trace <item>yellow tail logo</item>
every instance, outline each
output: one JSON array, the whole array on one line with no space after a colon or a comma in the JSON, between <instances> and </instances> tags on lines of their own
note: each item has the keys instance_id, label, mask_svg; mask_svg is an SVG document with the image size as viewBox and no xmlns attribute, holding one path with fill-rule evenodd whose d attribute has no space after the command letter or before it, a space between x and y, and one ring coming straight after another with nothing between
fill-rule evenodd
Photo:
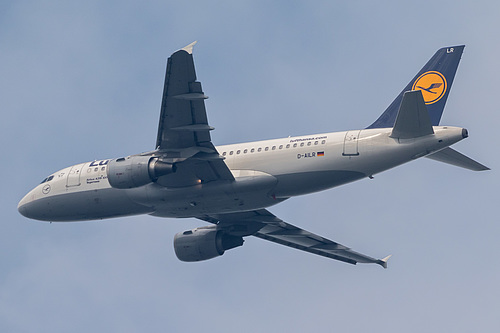
<instances>
[{"instance_id":1,"label":"yellow tail logo","mask_svg":"<svg viewBox=\"0 0 500 333\"><path fill-rule=\"evenodd\" d=\"M444 95L447 89L447 82L443 74L439 72L435 71L428 71L419 76L415 81L413 85L412 90L421 90L426 105L432 104L440 100Z\"/></svg>"}]
</instances>

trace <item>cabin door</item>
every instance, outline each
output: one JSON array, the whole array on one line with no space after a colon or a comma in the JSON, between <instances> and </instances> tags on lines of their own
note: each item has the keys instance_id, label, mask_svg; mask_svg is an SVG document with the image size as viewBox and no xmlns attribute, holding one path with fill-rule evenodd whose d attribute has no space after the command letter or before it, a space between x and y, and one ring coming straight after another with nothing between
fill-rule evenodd
<instances>
[{"instance_id":1,"label":"cabin door","mask_svg":"<svg viewBox=\"0 0 500 333\"><path fill-rule=\"evenodd\" d=\"M342 156L358 156L359 154L358 147L359 135L361 131L362 130L356 130L352 131L348 131L345 136L344 143L343 152Z\"/></svg>"},{"instance_id":2,"label":"cabin door","mask_svg":"<svg viewBox=\"0 0 500 333\"><path fill-rule=\"evenodd\" d=\"M72 166L68 174L67 182L66 186L68 187L77 186L81 185L81 172L84 165L84 163Z\"/></svg>"}]
</instances>

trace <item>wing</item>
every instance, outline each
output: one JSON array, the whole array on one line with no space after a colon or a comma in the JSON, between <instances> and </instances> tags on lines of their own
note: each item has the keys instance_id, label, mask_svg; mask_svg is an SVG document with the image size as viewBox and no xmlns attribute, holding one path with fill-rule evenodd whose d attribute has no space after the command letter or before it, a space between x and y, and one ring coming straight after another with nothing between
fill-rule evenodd
<instances>
[{"instance_id":1,"label":"wing","mask_svg":"<svg viewBox=\"0 0 500 333\"><path fill-rule=\"evenodd\" d=\"M157 138L155 155L161 155L163 160L177 164L177 170L175 174L162 177L157 183L167 186L187 186L221 179L226 180L234 180L232 174L212 143L209 131L214 129L208 125L204 101L208 97L204 95L200 82L196 81L196 76L192 52L195 42L174 53L168 58Z\"/></svg>"},{"instance_id":2,"label":"wing","mask_svg":"<svg viewBox=\"0 0 500 333\"><path fill-rule=\"evenodd\" d=\"M345 246L315 234L299 228L283 221L265 209L247 212L226 214L221 214L199 217L201 219L218 225L218 228L230 234L237 236L247 236L251 235L283 245L352 264L361 263L375 263L387 268L387 261L390 255L383 259L376 259L356 252Z\"/></svg>"}]
</instances>

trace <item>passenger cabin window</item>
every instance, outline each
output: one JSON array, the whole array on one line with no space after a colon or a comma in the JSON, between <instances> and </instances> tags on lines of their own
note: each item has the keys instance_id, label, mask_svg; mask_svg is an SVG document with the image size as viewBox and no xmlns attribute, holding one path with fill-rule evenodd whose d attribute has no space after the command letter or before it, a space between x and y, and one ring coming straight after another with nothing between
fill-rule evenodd
<instances>
[{"instance_id":1,"label":"passenger cabin window","mask_svg":"<svg viewBox=\"0 0 500 333\"><path fill-rule=\"evenodd\" d=\"M293 146L295 149L297 147L297 143L296 142Z\"/></svg>"},{"instance_id":2,"label":"passenger cabin window","mask_svg":"<svg viewBox=\"0 0 500 333\"><path fill-rule=\"evenodd\" d=\"M309 142L308 141L307 146L311 146L311 142Z\"/></svg>"},{"instance_id":3,"label":"passenger cabin window","mask_svg":"<svg viewBox=\"0 0 500 333\"><path fill-rule=\"evenodd\" d=\"M237 150L236 154L240 154L241 151L239 150Z\"/></svg>"},{"instance_id":4,"label":"passenger cabin window","mask_svg":"<svg viewBox=\"0 0 500 333\"><path fill-rule=\"evenodd\" d=\"M226 152L223 152L222 156L226 156Z\"/></svg>"},{"instance_id":5,"label":"passenger cabin window","mask_svg":"<svg viewBox=\"0 0 500 333\"><path fill-rule=\"evenodd\" d=\"M244 149L243 153L246 154L248 151L248 149Z\"/></svg>"},{"instance_id":6,"label":"passenger cabin window","mask_svg":"<svg viewBox=\"0 0 500 333\"><path fill-rule=\"evenodd\" d=\"M258 152L261 152L262 150L263 149L259 147L258 150Z\"/></svg>"},{"instance_id":7,"label":"passenger cabin window","mask_svg":"<svg viewBox=\"0 0 500 333\"><path fill-rule=\"evenodd\" d=\"M322 140L321 144L325 144L326 142L326 140Z\"/></svg>"},{"instance_id":8,"label":"passenger cabin window","mask_svg":"<svg viewBox=\"0 0 500 333\"><path fill-rule=\"evenodd\" d=\"M303 147L304 146L304 142L303 141L300 145L300 147Z\"/></svg>"},{"instance_id":9,"label":"passenger cabin window","mask_svg":"<svg viewBox=\"0 0 500 333\"><path fill-rule=\"evenodd\" d=\"M233 151L230 151L229 155L233 155Z\"/></svg>"},{"instance_id":10,"label":"passenger cabin window","mask_svg":"<svg viewBox=\"0 0 500 333\"><path fill-rule=\"evenodd\" d=\"M268 151L269 149L269 147L265 147L265 151Z\"/></svg>"},{"instance_id":11,"label":"passenger cabin window","mask_svg":"<svg viewBox=\"0 0 500 333\"><path fill-rule=\"evenodd\" d=\"M253 148L249 151L252 153L254 153L255 149Z\"/></svg>"}]
</instances>

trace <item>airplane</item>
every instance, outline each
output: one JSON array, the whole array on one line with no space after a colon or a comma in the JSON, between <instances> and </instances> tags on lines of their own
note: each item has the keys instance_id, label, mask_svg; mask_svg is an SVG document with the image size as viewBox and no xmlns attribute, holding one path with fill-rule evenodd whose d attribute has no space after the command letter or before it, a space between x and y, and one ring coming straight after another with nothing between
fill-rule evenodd
<instances>
[{"instance_id":1,"label":"airplane","mask_svg":"<svg viewBox=\"0 0 500 333\"><path fill-rule=\"evenodd\" d=\"M332 133L326 133L217 146L212 143L210 132L213 128L208 123L204 100L208 98L196 76L193 58L193 42L168 57L155 150L119 158L96 160L67 167L50 175L21 199L17 210L27 218L51 222L96 220L143 214L168 218L196 218L211 224L176 234L173 242L176 255L181 261L192 262L206 260L223 255L226 251L243 245L244 237L252 236L347 263L374 263L386 268L389 257L378 259L356 252L343 245L285 222L266 209L295 196L321 191L362 179L422 157L477 171L490 169L449 147L469 135L465 128L438 125L442 115L465 45L440 48L407 85L376 121L366 128Z\"/></svg>"}]
</instances>

